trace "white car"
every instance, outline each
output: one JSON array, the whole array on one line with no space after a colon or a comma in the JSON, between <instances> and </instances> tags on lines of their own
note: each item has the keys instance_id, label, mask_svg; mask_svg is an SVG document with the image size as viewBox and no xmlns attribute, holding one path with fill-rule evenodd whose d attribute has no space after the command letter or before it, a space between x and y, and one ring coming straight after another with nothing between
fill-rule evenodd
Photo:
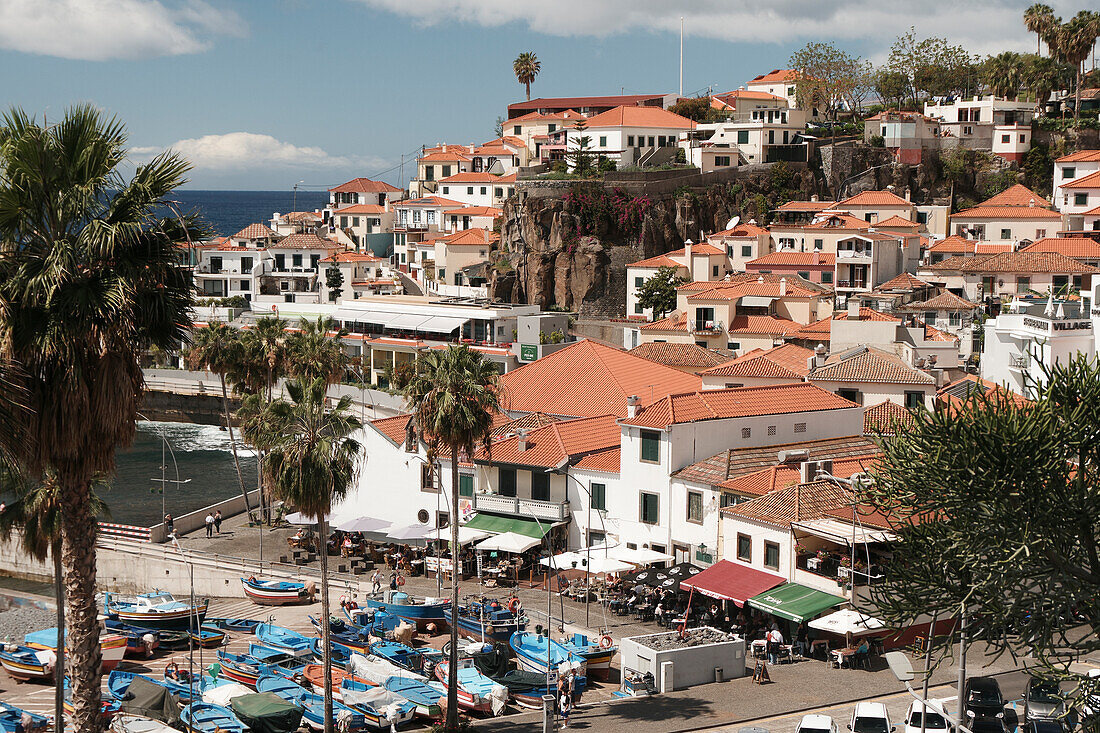
<instances>
[{"instance_id":1,"label":"white car","mask_svg":"<svg viewBox=\"0 0 1100 733\"><path fill-rule=\"evenodd\" d=\"M838 726L829 715L815 714L808 714L803 716L796 729L796 733L838 733Z\"/></svg>"},{"instance_id":2,"label":"white car","mask_svg":"<svg viewBox=\"0 0 1100 733\"><path fill-rule=\"evenodd\" d=\"M949 726L947 720L933 707L926 707L924 701L915 701L908 708L904 723L904 733L921 733L922 719L924 717L924 730L928 733L942 733L947 730Z\"/></svg>"},{"instance_id":3,"label":"white car","mask_svg":"<svg viewBox=\"0 0 1100 733\"><path fill-rule=\"evenodd\" d=\"M886 707L883 703L875 702L862 702L857 704L853 712L852 718L847 729L853 733L894 733L895 728L890 723Z\"/></svg>"}]
</instances>

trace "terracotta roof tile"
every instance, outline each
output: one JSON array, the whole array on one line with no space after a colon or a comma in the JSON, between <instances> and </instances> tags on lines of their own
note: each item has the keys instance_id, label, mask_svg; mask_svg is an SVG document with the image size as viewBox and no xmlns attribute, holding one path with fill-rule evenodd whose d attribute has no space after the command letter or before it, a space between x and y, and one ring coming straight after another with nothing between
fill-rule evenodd
<instances>
[{"instance_id":1,"label":"terracotta roof tile","mask_svg":"<svg viewBox=\"0 0 1100 733\"><path fill-rule=\"evenodd\" d=\"M579 459L574 465L578 468L616 474L620 473L621 465L621 448L617 445L616 447L592 452Z\"/></svg>"},{"instance_id":2,"label":"terracotta roof tile","mask_svg":"<svg viewBox=\"0 0 1100 733\"><path fill-rule=\"evenodd\" d=\"M919 229L921 225L897 215L895 215L885 220L877 222L874 226L884 228L894 228Z\"/></svg>"},{"instance_id":3,"label":"terracotta roof tile","mask_svg":"<svg viewBox=\"0 0 1100 733\"><path fill-rule=\"evenodd\" d=\"M537 412L532 412L520 418L503 423L495 427L492 432L492 437L496 439L508 437L514 435L517 429L536 430L559 420L553 416Z\"/></svg>"},{"instance_id":4,"label":"terracotta roof tile","mask_svg":"<svg viewBox=\"0 0 1100 733\"><path fill-rule=\"evenodd\" d=\"M877 453L879 449L870 439L860 435L823 439L789 444L749 448L729 449L685 467L673 473L677 478L707 485L716 486L725 481L755 472L767 467L780 464L778 453L784 450L806 451L807 460L838 460Z\"/></svg>"},{"instance_id":5,"label":"terracotta roof tile","mask_svg":"<svg viewBox=\"0 0 1100 733\"><path fill-rule=\"evenodd\" d=\"M923 289L932 287L930 284L910 273L903 273L877 287L875 291L886 291L890 290L909 291Z\"/></svg>"},{"instance_id":6,"label":"terracotta roof tile","mask_svg":"<svg viewBox=\"0 0 1100 733\"><path fill-rule=\"evenodd\" d=\"M677 332L687 332L687 319L683 312L677 311L664 318L640 325L640 330L668 331Z\"/></svg>"},{"instance_id":7,"label":"terracotta roof tile","mask_svg":"<svg viewBox=\"0 0 1100 733\"><path fill-rule=\"evenodd\" d=\"M346 192L369 193L401 193L402 189L396 187L384 182L371 180L371 179L359 177L351 180L347 182L329 190L329 192Z\"/></svg>"},{"instance_id":8,"label":"terracotta roof tile","mask_svg":"<svg viewBox=\"0 0 1100 733\"><path fill-rule=\"evenodd\" d=\"M634 262L627 265L627 267L649 268L672 267L684 267L686 266L671 259L667 254L657 255L657 256Z\"/></svg>"},{"instance_id":9,"label":"terracotta roof tile","mask_svg":"<svg viewBox=\"0 0 1100 733\"><path fill-rule=\"evenodd\" d=\"M985 273L1008 272L1085 274L1100 273L1100 269L1082 263L1056 252L1040 252L1018 251L997 254L979 258L971 258L958 269L966 273Z\"/></svg>"},{"instance_id":10,"label":"terracotta roof tile","mask_svg":"<svg viewBox=\"0 0 1100 733\"><path fill-rule=\"evenodd\" d=\"M425 207L429 208L434 207L446 208L461 207L463 203L437 196L427 196L422 198L402 200L393 204L394 208Z\"/></svg>"},{"instance_id":11,"label":"terracotta roof tile","mask_svg":"<svg viewBox=\"0 0 1100 733\"><path fill-rule=\"evenodd\" d=\"M271 248L276 249L282 248L293 249L313 249L336 250L342 248L340 244L331 240L325 239L314 233L296 233L287 236L272 245Z\"/></svg>"},{"instance_id":12,"label":"terracotta roof tile","mask_svg":"<svg viewBox=\"0 0 1100 733\"><path fill-rule=\"evenodd\" d=\"M689 292L688 300L738 300L744 296L781 297L820 297L828 295L831 291L827 287L811 282L796 275L772 273L746 273L733 276L728 280L710 281L697 281L680 286L679 290ZM785 289L785 295L780 295L780 289Z\"/></svg>"},{"instance_id":13,"label":"terracotta roof tile","mask_svg":"<svg viewBox=\"0 0 1100 733\"><path fill-rule=\"evenodd\" d=\"M1040 239L1020 250L1022 252L1055 252L1074 259L1100 260L1100 242L1087 237L1056 237Z\"/></svg>"},{"instance_id":14,"label":"terracotta roof tile","mask_svg":"<svg viewBox=\"0 0 1100 733\"><path fill-rule=\"evenodd\" d=\"M826 342L830 340L832 318L826 318L806 325L794 332L787 334L787 338L802 340L821 341Z\"/></svg>"},{"instance_id":15,"label":"terracotta roof tile","mask_svg":"<svg viewBox=\"0 0 1100 733\"><path fill-rule=\"evenodd\" d=\"M814 355L812 350L793 344L784 344L768 350L756 349L732 360L711 368L701 373L701 376L730 377L778 378L801 380L808 373L807 360Z\"/></svg>"},{"instance_id":16,"label":"terracotta roof tile","mask_svg":"<svg viewBox=\"0 0 1100 733\"><path fill-rule=\"evenodd\" d=\"M412 418L412 414L404 414L391 417L377 419L369 421L370 426L375 429L396 445L402 445L405 441L407 428L409 423Z\"/></svg>"},{"instance_id":17,"label":"terracotta roof tile","mask_svg":"<svg viewBox=\"0 0 1100 733\"><path fill-rule=\"evenodd\" d=\"M439 180L440 184L465 183L487 183L491 184L504 183L515 183L516 179L516 175L499 176L494 174L483 172L461 172L454 175Z\"/></svg>"},{"instance_id":18,"label":"terracotta roof tile","mask_svg":"<svg viewBox=\"0 0 1100 733\"><path fill-rule=\"evenodd\" d=\"M669 393L700 388L699 377L630 354L626 352L592 340L582 340L531 363L510 371L501 377L504 390L505 409L511 412L542 412L547 414L579 417L609 414L626 415L626 398L636 394L644 403L661 398Z\"/></svg>"},{"instance_id":19,"label":"terracotta roof tile","mask_svg":"<svg viewBox=\"0 0 1100 733\"><path fill-rule=\"evenodd\" d=\"M783 528L789 528L792 522L813 520L828 517L851 521L853 498L851 490L832 481L816 481L794 485L773 491L750 501L722 508L721 513L725 516L746 518ZM888 523L868 508L858 505L861 515L860 524L886 528ZM846 509L847 515L841 512Z\"/></svg>"},{"instance_id":20,"label":"terracotta roof tile","mask_svg":"<svg viewBox=\"0 0 1100 733\"><path fill-rule=\"evenodd\" d=\"M828 201L789 201L777 207L776 211L820 211L832 208L836 202Z\"/></svg>"},{"instance_id":21,"label":"terracotta roof tile","mask_svg":"<svg viewBox=\"0 0 1100 733\"><path fill-rule=\"evenodd\" d=\"M825 365L812 371L808 376L809 382L828 381L901 384L935 385L935 379L930 375L907 365L901 358L894 354L869 347L860 347L831 357Z\"/></svg>"},{"instance_id":22,"label":"terracotta roof tile","mask_svg":"<svg viewBox=\"0 0 1100 733\"><path fill-rule=\"evenodd\" d=\"M774 465L755 472L719 483L717 486L723 490L743 496L759 496L797 484L801 481L800 463ZM863 473L873 467L881 453L869 453L863 456L834 460L831 475L841 478L848 478L857 473Z\"/></svg>"},{"instance_id":23,"label":"terracotta roof tile","mask_svg":"<svg viewBox=\"0 0 1100 733\"><path fill-rule=\"evenodd\" d=\"M508 120L508 123L516 122L535 121L545 121L576 120L585 119L585 115L570 109L560 112L543 114L536 111Z\"/></svg>"},{"instance_id":24,"label":"terracotta roof tile","mask_svg":"<svg viewBox=\"0 0 1100 733\"><path fill-rule=\"evenodd\" d=\"M319 261L322 262L387 262L387 259L378 257L368 252L359 252L346 251L342 252L337 252L330 256Z\"/></svg>"},{"instance_id":25,"label":"terracotta roof tile","mask_svg":"<svg viewBox=\"0 0 1100 733\"><path fill-rule=\"evenodd\" d=\"M798 72L793 69L775 69L768 73L760 75L752 79L747 83L754 84L794 81L798 80Z\"/></svg>"},{"instance_id":26,"label":"terracotta roof tile","mask_svg":"<svg viewBox=\"0 0 1100 733\"><path fill-rule=\"evenodd\" d=\"M946 385L937 391L937 401L954 409L958 409L968 402L983 394L994 393L989 397L994 400L1006 399L1017 405L1027 404L1028 400L1021 395L1011 391L1003 386L981 378L976 375L967 375Z\"/></svg>"},{"instance_id":27,"label":"terracotta roof tile","mask_svg":"<svg viewBox=\"0 0 1100 733\"><path fill-rule=\"evenodd\" d=\"M471 229L460 230L451 234L441 237L434 241L448 246L452 245L457 246L461 245L486 246L491 245L500 240L500 235L481 228L469 228Z\"/></svg>"},{"instance_id":28,"label":"terracotta roof tile","mask_svg":"<svg viewBox=\"0 0 1100 733\"><path fill-rule=\"evenodd\" d=\"M447 162L466 162L470 160L468 153L468 148L463 148L460 146L448 146L448 150L437 149L427 153L418 159L422 163Z\"/></svg>"},{"instance_id":29,"label":"terracotta roof tile","mask_svg":"<svg viewBox=\"0 0 1100 733\"><path fill-rule=\"evenodd\" d=\"M1076 162L1100 162L1100 150L1083 150L1071 154L1065 155L1055 160L1059 163Z\"/></svg>"},{"instance_id":30,"label":"terracotta roof tile","mask_svg":"<svg viewBox=\"0 0 1100 733\"><path fill-rule=\"evenodd\" d=\"M234 239L256 239L278 237L279 235L262 223L252 223L229 238Z\"/></svg>"},{"instance_id":31,"label":"terracotta roof tile","mask_svg":"<svg viewBox=\"0 0 1100 733\"><path fill-rule=\"evenodd\" d=\"M980 206L995 206L1046 207L1051 204L1047 199L1021 184L1015 184L1004 191L982 202Z\"/></svg>"},{"instance_id":32,"label":"terracotta roof tile","mask_svg":"<svg viewBox=\"0 0 1100 733\"><path fill-rule=\"evenodd\" d=\"M650 360L668 366L680 368L705 368L714 366L725 361L725 357L712 350L694 344L666 343L654 343L642 344L628 351L629 354Z\"/></svg>"},{"instance_id":33,"label":"terracotta roof tile","mask_svg":"<svg viewBox=\"0 0 1100 733\"><path fill-rule=\"evenodd\" d=\"M694 121L658 107L628 106L620 106L589 118L587 123L588 129L608 127L630 127L684 129L693 129L697 126Z\"/></svg>"},{"instance_id":34,"label":"terracotta roof tile","mask_svg":"<svg viewBox=\"0 0 1100 733\"><path fill-rule=\"evenodd\" d=\"M735 238L750 238L757 237L761 234L768 234L768 229L749 223L743 222L730 229L725 230L713 233L709 237L714 238L718 237Z\"/></svg>"},{"instance_id":35,"label":"terracotta roof tile","mask_svg":"<svg viewBox=\"0 0 1100 733\"><path fill-rule=\"evenodd\" d=\"M453 216L488 217L496 218L502 216L503 212L500 208L485 206L473 206L469 207L459 208L448 210L443 212L445 216Z\"/></svg>"},{"instance_id":36,"label":"terracotta roof tile","mask_svg":"<svg viewBox=\"0 0 1100 733\"><path fill-rule=\"evenodd\" d=\"M842 208L845 206L902 206L913 207L912 203L889 191L881 190L870 190L864 191L842 200L836 204L837 208Z\"/></svg>"},{"instance_id":37,"label":"terracotta roof tile","mask_svg":"<svg viewBox=\"0 0 1100 733\"><path fill-rule=\"evenodd\" d=\"M856 407L854 403L811 384L797 383L780 385L709 390L669 395L639 409L635 417L623 420L622 424L663 429L675 424L718 419L835 410Z\"/></svg>"},{"instance_id":38,"label":"terracotta roof tile","mask_svg":"<svg viewBox=\"0 0 1100 733\"><path fill-rule=\"evenodd\" d=\"M556 421L528 432L526 440L526 448L521 450L519 437L515 435L493 442L491 452L480 448L475 455L475 463L507 464L551 468L559 467L571 459L599 450L620 446L621 432L616 415L604 415L564 421Z\"/></svg>"},{"instance_id":39,"label":"terracotta roof tile","mask_svg":"<svg viewBox=\"0 0 1100 733\"><path fill-rule=\"evenodd\" d=\"M861 307L859 311L859 320L864 321L879 321L881 322L890 321L898 322L902 319L865 307ZM848 314L846 310L835 312L833 316L833 320L848 320Z\"/></svg>"},{"instance_id":40,"label":"terracotta roof tile","mask_svg":"<svg viewBox=\"0 0 1100 733\"><path fill-rule=\"evenodd\" d=\"M992 206L984 204L979 205L959 212L951 216L953 221L964 219L1000 219L1043 220L1061 220L1062 216L1059 212L1037 206L1033 207L1025 206Z\"/></svg>"},{"instance_id":41,"label":"terracotta roof tile","mask_svg":"<svg viewBox=\"0 0 1100 733\"><path fill-rule=\"evenodd\" d=\"M763 267L785 266L789 267L808 266L835 266L836 254L816 251L810 252L776 251L746 262L746 266Z\"/></svg>"},{"instance_id":42,"label":"terracotta roof tile","mask_svg":"<svg viewBox=\"0 0 1100 733\"><path fill-rule=\"evenodd\" d=\"M912 413L904 407L889 400L865 409L864 418L864 434L873 436L878 435L887 435L892 436L897 434L896 427L907 428L911 427L914 421Z\"/></svg>"},{"instance_id":43,"label":"terracotta roof tile","mask_svg":"<svg viewBox=\"0 0 1100 733\"><path fill-rule=\"evenodd\" d=\"M898 309L904 312L925 312L942 310L947 311L967 311L976 309L981 306L943 289L939 294L925 301L909 303Z\"/></svg>"},{"instance_id":44,"label":"terracotta roof tile","mask_svg":"<svg viewBox=\"0 0 1100 733\"><path fill-rule=\"evenodd\" d=\"M359 214L379 214L386 213L386 207L378 204L356 204L345 206L333 211L334 216L340 215Z\"/></svg>"},{"instance_id":45,"label":"terracotta roof tile","mask_svg":"<svg viewBox=\"0 0 1100 733\"><path fill-rule=\"evenodd\" d=\"M1100 188L1100 171L1096 171L1088 175L1065 182L1060 186L1064 189L1093 189Z\"/></svg>"}]
</instances>

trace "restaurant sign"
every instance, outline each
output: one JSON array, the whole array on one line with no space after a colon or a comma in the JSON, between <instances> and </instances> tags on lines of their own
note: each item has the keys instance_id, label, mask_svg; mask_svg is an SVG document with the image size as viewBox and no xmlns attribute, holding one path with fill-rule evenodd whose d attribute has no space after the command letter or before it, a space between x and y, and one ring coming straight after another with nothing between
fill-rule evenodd
<instances>
[{"instance_id":1,"label":"restaurant sign","mask_svg":"<svg viewBox=\"0 0 1100 733\"><path fill-rule=\"evenodd\" d=\"M532 362L538 359L538 345L520 345L520 360L526 362Z\"/></svg>"}]
</instances>

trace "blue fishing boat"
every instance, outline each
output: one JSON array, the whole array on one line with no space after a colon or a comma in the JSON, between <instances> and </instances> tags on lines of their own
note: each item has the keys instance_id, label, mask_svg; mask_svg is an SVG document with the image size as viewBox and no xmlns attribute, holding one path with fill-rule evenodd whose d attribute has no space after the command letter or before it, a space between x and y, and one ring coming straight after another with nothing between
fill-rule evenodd
<instances>
[{"instance_id":1,"label":"blue fishing boat","mask_svg":"<svg viewBox=\"0 0 1100 733\"><path fill-rule=\"evenodd\" d=\"M380 657L404 669L417 673L430 674L434 664L442 658L442 653L426 650L422 651L401 643L392 641L378 641L370 646L370 653L375 656Z\"/></svg>"},{"instance_id":2,"label":"blue fishing boat","mask_svg":"<svg viewBox=\"0 0 1100 733\"><path fill-rule=\"evenodd\" d=\"M202 623L205 618L209 604L208 598L198 601L193 605L189 602L178 601L169 592L156 591L129 598L119 598L107 593L105 597L105 609L124 623L134 626L157 629L184 629Z\"/></svg>"},{"instance_id":3,"label":"blue fishing boat","mask_svg":"<svg viewBox=\"0 0 1100 733\"><path fill-rule=\"evenodd\" d=\"M438 682L433 682L417 677L391 676L384 683L385 688L401 696L415 704L417 716L428 718L438 718L441 712L440 700L446 696L446 689Z\"/></svg>"},{"instance_id":4,"label":"blue fishing boat","mask_svg":"<svg viewBox=\"0 0 1100 733\"><path fill-rule=\"evenodd\" d=\"M256 686L257 691L273 693L284 700L300 706L304 709L303 720L311 729L324 730L324 698L285 678L269 675L259 677ZM348 731L362 730L367 726L363 714L333 700L333 714L339 718Z\"/></svg>"},{"instance_id":5,"label":"blue fishing boat","mask_svg":"<svg viewBox=\"0 0 1100 733\"><path fill-rule=\"evenodd\" d=\"M352 649L334 640L330 642L331 646L331 653L333 664L343 666L347 664L352 654L363 654L364 652L357 649ZM311 640L311 651L313 659L319 662L323 662L323 640L319 638L315 638Z\"/></svg>"},{"instance_id":6,"label":"blue fishing boat","mask_svg":"<svg viewBox=\"0 0 1100 733\"><path fill-rule=\"evenodd\" d=\"M519 669L542 674L546 673L548 660L550 665L551 681L555 681L559 666L564 663L570 664L578 675L586 675L586 661L561 644L547 636L524 631L513 634L509 640L509 645L515 655L516 662Z\"/></svg>"},{"instance_id":7,"label":"blue fishing boat","mask_svg":"<svg viewBox=\"0 0 1100 733\"><path fill-rule=\"evenodd\" d=\"M48 727L50 722L47 717L26 711L9 704L0 702L0 733L28 733L35 730L44 730Z\"/></svg>"},{"instance_id":8,"label":"blue fishing boat","mask_svg":"<svg viewBox=\"0 0 1100 733\"><path fill-rule=\"evenodd\" d=\"M244 733L245 727L232 711L225 707L203 702L193 702L184 707L180 713L180 720L185 725L186 729L195 733Z\"/></svg>"},{"instance_id":9,"label":"blue fishing boat","mask_svg":"<svg viewBox=\"0 0 1100 733\"><path fill-rule=\"evenodd\" d=\"M124 657L127 646L127 639L122 635L113 633L101 633L100 640L101 672L105 674L117 667ZM26 634L24 638L26 647L36 650L50 651L56 654L57 629L54 627Z\"/></svg>"},{"instance_id":10,"label":"blue fishing boat","mask_svg":"<svg viewBox=\"0 0 1100 733\"><path fill-rule=\"evenodd\" d=\"M188 631L190 638L196 645L205 648L216 648L221 646L225 643L226 635L223 631L205 628L201 628L197 631Z\"/></svg>"},{"instance_id":11,"label":"blue fishing boat","mask_svg":"<svg viewBox=\"0 0 1100 733\"><path fill-rule=\"evenodd\" d=\"M365 632L371 635L382 637L386 632L394 630L403 620L398 616L384 611L373 609L349 609L345 606L344 613L350 630Z\"/></svg>"},{"instance_id":12,"label":"blue fishing boat","mask_svg":"<svg viewBox=\"0 0 1100 733\"><path fill-rule=\"evenodd\" d=\"M108 694L101 692L100 697L100 719L105 722L110 720L116 714L120 711L121 706L121 702ZM63 703L62 707L66 715L73 716L75 709L71 697L71 691L67 676L64 681L63 699Z\"/></svg>"},{"instance_id":13,"label":"blue fishing boat","mask_svg":"<svg viewBox=\"0 0 1100 733\"><path fill-rule=\"evenodd\" d=\"M610 675L611 660L618 650L611 637L605 634L597 642L582 634L575 633L560 642L562 646L573 654L583 659L587 670L586 674L596 679L607 680Z\"/></svg>"},{"instance_id":14,"label":"blue fishing boat","mask_svg":"<svg viewBox=\"0 0 1100 733\"><path fill-rule=\"evenodd\" d=\"M264 580L253 577L245 578L241 577L241 581L245 592L248 598L258 605L286 605L312 602L317 588L312 582L308 583L272 580Z\"/></svg>"},{"instance_id":15,"label":"blue fishing boat","mask_svg":"<svg viewBox=\"0 0 1100 733\"><path fill-rule=\"evenodd\" d=\"M342 645L358 653L367 654L370 644L369 639L371 632L364 628L352 626L342 620L334 619L330 624L329 632L331 641ZM320 637L323 633L322 625L319 619L311 615L307 617Z\"/></svg>"},{"instance_id":16,"label":"blue fishing boat","mask_svg":"<svg viewBox=\"0 0 1100 733\"><path fill-rule=\"evenodd\" d=\"M310 655L311 638L285 627L278 626L268 623L262 623L256 626L255 635L266 646L284 650L296 656L302 657Z\"/></svg>"},{"instance_id":17,"label":"blue fishing boat","mask_svg":"<svg viewBox=\"0 0 1100 733\"><path fill-rule=\"evenodd\" d=\"M383 687L370 685L360 681L345 679L341 685L342 703L362 714L368 727L384 730L394 728L412 719L416 712L417 706L405 698Z\"/></svg>"},{"instance_id":18,"label":"blue fishing boat","mask_svg":"<svg viewBox=\"0 0 1100 733\"><path fill-rule=\"evenodd\" d=\"M461 708L478 712L500 712L508 699L507 689L493 681L475 668L470 659L459 660L459 668L456 676L458 704ZM443 662L435 666L435 676L448 690L452 681L448 672L448 662ZM494 711L494 700L497 701L498 710Z\"/></svg>"},{"instance_id":19,"label":"blue fishing boat","mask_svg":"<svg viewBox=\"0 0 1100 733\"><path fill-rule=\"evenodd\" d=\"M444 611L450 604L450 599L428 598L418 598L402 592L386 590L383 595L382 599L368 597L365 602L368 610L382 611L398 617L416 625L419 630L425 630L429 624L435 625L440 631L446 623Z\"/></svg>"},{"instance_id":20,"label":"blue fishing boat","mask_svg":"<svg viewBox=\"0 0 1100 733\"><path fill-rule=\"evenodd\" d=\"M460 635L470 639L498 642L507 642L513 633L524 630L526 626L525 619L519 618L506 606L496 601L483 602L476 601L468 604L459 606L457 623ZM444 612L448 623L455 623L453 611L448 607Z\"/></svg>"},{"instance_id":21,"label":"blue fishing boat","mask_svg":"<svg viewBox=\"0 0 1100 733\"><path fill-rule=\"evenodd\" d=\"M26 646L15 646L14 648L0 650L0 664L8 673L11 677L19 681L40 680L52 680L54 676L54 667L57 658L55 653L51 650L36 649Z\"/></svg>"},{"instance_id":22,"label":"blue fishing boat","mask_svg":"<svg viewBox=\"0 0 1100 733\"><path fill-rule=\"evenodd\" d=\"M219 618L207 618L204 626L237 633L244 633L253 634L257 625L263 622L259 620L253 619Z\"/></svg>"},{"instance_id":23,"label":"blue fishing boat","mask_svg":"<svg viewBox=\"0 0 1100 733\"><path fill-rule=\"evenodd\" d=\"M249 687L254 687L259 677L268 674L277 674L276 667L292 674L305 665L306 660L281 649L276 649L263 644L251 643L246 654L236 654L221 650L217 652L222 676Z\"/></svg>"},{"instance_id":24,"label":"blue fishing boat","mask_svg":"<svg viewBox=\"0 0 1100 733\"><path fill-rule=\"evenodd\" d=\"M105 629L115 634L123 636L126 640L124 656L149 658L160 645L160 634L155 630L132 627L112 619L104 619L104 625Z\"/></svg>"},{"instance_id":25,"label":"blue fishing boat","mask_svg":"<svg viewBox=\"0 0 1100 733\"><path fill-rule=\"evenodd\" d=\"M193 684L185 681L170 679L157 679L150 676L126 671L116 670L109 675L107 684L110 695L117 700L123 700L133 680L139 677L151 683L164 688L173 694L178 696L181 703L188 703L195 699L201 698L202 692L209 687L213 686L213 681L210 677L197 678Z\"/></svg>"}]
</instances>

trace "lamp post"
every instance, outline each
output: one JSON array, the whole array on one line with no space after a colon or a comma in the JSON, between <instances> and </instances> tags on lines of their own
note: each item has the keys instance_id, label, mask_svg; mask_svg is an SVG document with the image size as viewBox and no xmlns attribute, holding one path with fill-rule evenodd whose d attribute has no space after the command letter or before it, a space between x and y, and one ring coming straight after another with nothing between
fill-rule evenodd
<instances>
[{"instance_id":1,"label":"lamp post","mask_svg":"<svg viewBox=\"0 0 1100 733\"><path fill-rule=\"evenodd\" d=\"M586 627L589 627L589 605L591 570L591 535L592 495L590 489L583 484L576 477L569 473L567 464L562 473L568 479L572 479L588 498L587 507L586 533L590 536L584 538L586 549L586 584L585 611ZM604 534L604 547L605 559L607 556L607 530L602 514L598 514Z\"/></svg>"}]
</instances>

